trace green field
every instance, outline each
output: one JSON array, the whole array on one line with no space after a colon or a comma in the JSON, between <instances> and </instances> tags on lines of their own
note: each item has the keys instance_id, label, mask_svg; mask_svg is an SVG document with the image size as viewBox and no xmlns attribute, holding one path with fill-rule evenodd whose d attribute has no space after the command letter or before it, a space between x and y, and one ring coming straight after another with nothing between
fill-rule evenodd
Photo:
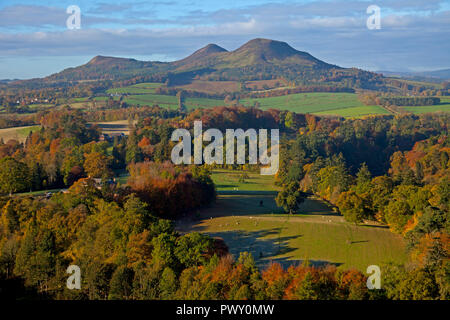
<instances>
[{"instance_id":1,"label":"green field","mask_svg":"<svg viewBox=\"0 0 450 320\"><path fill-rule=\"evenodd\" d=\"M354 117L356 118L369 115L390 114L391 114L389 111L384 108L380 106L360 106L358 107L353 107L333 110L329 111L315 112L315 114L320 115L335 115L345 117Z\"/></svg>"},{"instance_id":2,"label":"green field","mask_svg":"<svg viewBox=\"0 0 450 320\"><path fill-rule=\"evenodd\" d=\"M155 89L161 86L163 84L159 83L140 83L138 84L137 84L125 87L116 88L108 89L106 92L109 94L150 94L155 93Z\"/></svg>"},{"instance_id":3,"label":"green field","mask_svg":"<svg viewBox=\"0 0 450 320\"><path fill-rule=\"evenodd\" d=\"M350 93L300 93L296 94L292 94L278 97L274 97L253 99L245 99L240 101L245 105L252 106L255 102L259 102L261 109L268 109L272 108L291 111L299 113L315 113L328 111L328 114L333 114L334 110L358 107L366 107L358 99L356 94Z\"/></svg>"},{"instance_id":4,"label":"green field","mask_svg":"<svg viewBox=\"0 0 450 320\"><path fill-rule=\"evenodd\" d=\"M257 101L261 109L266 110L270 108L290 111L298 113L308 113L320 115L328 115L357 118L369 115L387 115L392 113L381 106L367 106L358 100L357 94L353 93L340 93L319 92L315 93L305 93L291 94L278 97L241 99L240 103L246 106L253 106ZM163 108L174 109L178 109L178 98L175 96L156 94L156 88L164 85L160 83L142 83L120 88L113 88L106 91L107 94L120 95L125 94L124 101L131 105L158 105ZM406 111L411 112L416 114L435 111L450 112L450 97L441 97L441 104L434 106L419 106L415 107L411 106L399 107ZM220 99L196 98L186 98L184 102L185 107L189 110L200 108L208 108L225 105L224 101ZM72 106L78 108L83 107L86 100L78 99L73 99ZM108 99L110 97L95 97L96 102ZM114 99L119 99L117 95Z\"/></svg>"},{"instance_id":5,"label":"green field","mask_svg":"<svg viewBox=\"0 0 450 320\"><path fill-rule=\"evenodd\" d=\"M380 265L386 262L402 263L407 261L404 242L401 237L392 233L385 227L374 225L364 225L356 226L347 222L324 202L314 197L309 197L301 206L298 214L292 215L284 214L282 209L277 207L274 200L276 192L270 192L273 179L266 177L257 177L257 174L250 174L249 184L239 184L236 179L241 173L225 170L213 171L212 179L217 183L218 199L214 205L199 212L195 218L181 220L177 222L177 229L181 232L201 232L224 239L231 252L236 258L241 251L251 252L258 266L263 268L273 261L286 266L298 264L305 260L317 265L329 263L346 268L354 267L364 272L370 264ZM235 185L239 190L233 190Z\"/></svg>"},{"instance_id":6,"label":"green field","mask_svg":"<svg viewBox=\"0 0 450 320\"><path fill-rule=\"evenodd\" d=\"M400 107L403 109L409 112L411 112L415 114L418 114L430 112L450 112L450 97L439 97L441 101L441 103L437 105L425 106L408 106Z\"/></svg>"},{"instance_id":7,"label":"green field","mask_svg":"<svg viewBox=\"0 0 450 320\"><path fill-rule=\"evenodd\" d=\"M250 172L245 173L249 176L249 178L245 178L243 183L239 178L242 174L242 172L230 170L215 170L212 175L212 178L215 184L218 191L272 191L276 189L273 183L273 177L260 175L259 172L254 173Z\"/></svg>"},{"instance_id":8,"label":"green field","mask_svg":"<svg viewBox=\"0 0 450 320\"><path fill-rule=\"evenodd\" d=\"M131 95L124 98L124 102L134 105L152 105L157 104L161 107L172 109L178 108L178 98L175 96L164 95L154 94L143 94L137 95ZM224 104L223 100L202 98L185 98L184 104L188 110L200 108L208 108L225 105Z\"/></svg>"},{"instance_id":9,"label":"green field","mask_svg":"<svg viewBox=\"0 0 450 320\"><path fill-rule=\"evenodd\" d=\"M409 106L403 107L401 108L407 111L416 114L426 113L433 112L450 112L450 104L443 105L441 104L442 105L424 106Z\"/></svg>"},{"instance_id":10,"label":"green field","mask_svg":"<svg viewBox=\"0 0 450 320\"><path fill-rule=\"evenodd\" d=\"M5 143L9 140L16 140L20 142L24 142L31 131L35 131L39 130L40 126L26 126L24 127L16 127L10 128L0 129L0 138L2 138Z\"/></svg>"}]
</instances>

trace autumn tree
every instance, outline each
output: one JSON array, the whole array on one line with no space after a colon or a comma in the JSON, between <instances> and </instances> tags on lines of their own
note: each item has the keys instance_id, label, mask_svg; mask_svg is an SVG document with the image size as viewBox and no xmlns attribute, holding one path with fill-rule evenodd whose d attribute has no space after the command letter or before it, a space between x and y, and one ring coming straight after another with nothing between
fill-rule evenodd
<instances>
[{"instance_id":1,"label":"autumn tree","mask_svg":"<svg viewBox=\"0 0 450 320\"><path fill-rule=\"evenodd\" d=\"M85 160L83 166L87 173L89 177L94 178L107 178L112 176L112 172L109 167L110 162L108 157L101 153L97 152L93 152L85 155Z\"/></svg>"},{"instance_id":2,"label":"autumn tree","mask_svg":"<svg viewBox=\"0 0 450 320\"><path fill-rule=\"evenodd\" d=\"M9 193L10 194L21 191L24 191L30 188L31 184L30 177L28 171L28 167L23 163L18 161L11 157L7 157L0 159L0 192L5 194Z\"/></svg>"},{"instance_id":3,"label":"autumn tree","mask_svg":"<svg viewBox=\"0 0 450 320\"><path fill-rule=\"evenodd\" d=\"M277 205L281 207L287 212L291 214L296 213L298 209L300 204L305 200L305 196L299 189L298 182L291 182L283 186L282 190L277 194L276 201Z\"/></svg>"}]
</instances>

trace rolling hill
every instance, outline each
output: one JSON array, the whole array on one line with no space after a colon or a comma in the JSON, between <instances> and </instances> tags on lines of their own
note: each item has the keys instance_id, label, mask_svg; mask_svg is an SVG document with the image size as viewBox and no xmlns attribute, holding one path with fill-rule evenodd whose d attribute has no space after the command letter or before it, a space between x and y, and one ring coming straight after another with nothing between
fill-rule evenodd
<instances>
[{"instance_id":1,"label":"rolling hill","mask_svg":"<svg viewBox=\"0 0 450 320\"><path fill-rule=\"evenodd\" d=\"M306 52L297 50L284 42L258 38L250 41L233 51L229 51L215 44L210 44L196 51L191 55L183 59L171 62L141 61L133 59L99 56L95 57L86 64L73 68L69 68L45 78L22 81L15 84L43 87L46 83L55 86L58 82L63 84L97 80L145 82L166 82L168 87L177 85L190 83L197 80L218 81L248 81L282 79L297 86L321 86L383 90L387 88L386 80L382 75L354 68L343 68L320 60Z\"/></svg>"}]
</instances>

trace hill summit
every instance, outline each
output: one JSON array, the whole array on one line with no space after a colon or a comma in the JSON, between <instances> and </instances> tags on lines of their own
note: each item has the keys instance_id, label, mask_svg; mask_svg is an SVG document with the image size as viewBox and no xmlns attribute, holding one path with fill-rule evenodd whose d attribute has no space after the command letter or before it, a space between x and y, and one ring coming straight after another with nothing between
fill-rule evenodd
<instances>
[{"instance_id":1,"label":"hill summit","mask_svg":"<svg viewBox=\"0 0 450 320\"><path fill-rule=\"evenodd\" d=\"M241 66L255 64L276 63L274 64L285 63L290 63L308 66L320 65L324 66L329 65L322 61L305 52L299 51L295 49L285 42L261 38L257 38L246 43L234 51L230 52L229 56L224 59L236 65Z\"/></svg>"},{"instance_id":2,"label":"hill summit","mask_svg":"<svg viewBox=\"0 0 450 320\"><path fill-rule=\"evenodd\" d=\"M102 80L117 81L132 80L132 82L153 82L166 83L167 87L186 85L198 80L207 81L249 81L282 79L294 86L326 86L334 88L340 88L387 89L381 75L353 68L342 68L318 59L307 52L297 50L285 42L261 38L251 40L231 52L216 44L209 44L183 59L171 62L143 61L132 59L103 56L96 56L87 63L77 67L67 69L43 79L35 79L40 87L47 82L61 81L59 82L90 80Z\"/></svg>"}]
</instances>

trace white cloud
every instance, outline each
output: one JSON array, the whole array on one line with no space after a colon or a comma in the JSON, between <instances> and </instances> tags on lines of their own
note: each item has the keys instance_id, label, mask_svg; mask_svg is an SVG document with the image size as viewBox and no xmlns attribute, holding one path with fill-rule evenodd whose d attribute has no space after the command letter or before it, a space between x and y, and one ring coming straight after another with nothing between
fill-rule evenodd
<instances>
[{"instance_id":1,"label":"white cloud","mask_svg":"<svg viewBox=\"0 0 450 320\"><path fill-rule=\"evenodd\" d=\"M150 17L129 9L138 16L111 17L107 15L83 16L81 30L68 31L61 28L51 32L0 32L0 56L29 57L46 56L93 56L98 54L124 56L143 56L158 55L166 57L182 58L208 43L215 42L231 51L252 38L263 37L286 41L299 50L306 51L330 63L346 66L393 68L422 67L432 69L448 67L448 53L450 49L450 11L439 10L441 2L436 0L428 1L376 1L382 9L381 30L371 31L366 28L368 1L337 1L324 2L274 4L247 6L241 9L187 12L172 20L154 16ZM0 27L28 24L34 26L53 24L65 24L66 15L64 9L50 8L40 6L5 7L0 10ZM13 16L4 16L9 11ZM393 9L403 11L394 13ZM19 18L18 11L24 15Z\"/></svg>"}]
</instances>

